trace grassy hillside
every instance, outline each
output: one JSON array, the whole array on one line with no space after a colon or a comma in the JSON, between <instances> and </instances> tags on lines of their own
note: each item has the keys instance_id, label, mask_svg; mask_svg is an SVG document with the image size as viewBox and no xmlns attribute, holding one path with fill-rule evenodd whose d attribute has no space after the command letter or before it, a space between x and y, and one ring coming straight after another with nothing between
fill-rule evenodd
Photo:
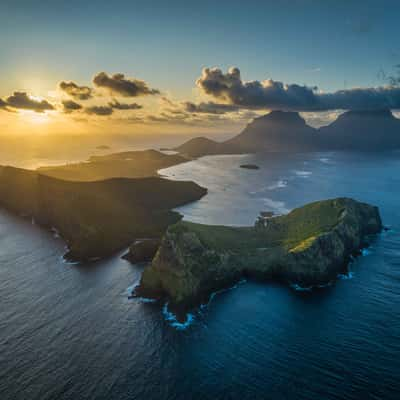
<instances>
[{"instance_id":1,"label":"grassy hillside","mask_svg":"<svg viewBox=\"0 0 400 400\"><path fill-rule=\"evenodd\" d=\"M294 210L288 214L270 219L266 228L248 227L240 227L212 226L182 221L178 224L170 228L171 232L188 231L195 232L202 243L207 247L222 251L234 249L238 251L252 250L256 248L282 246L286 249L294 248L311 237L315 237L332 229L337 223L341 214L345 207L345 199L338 199L336 200L315 202Z\"/></svg>"},{"instance_id":2,"label":"grassy hillside","mask_svg":"<svg viewBox=\"0 0 400 400\"><path fill-rule=\"evenodd\" d=\"M7 209L19 215L33 216L40 224L57 228L69 245L71 258L86 259L94 257L104 257L132 243L136 238L147 237L160 237L168 226L180 220L180 215L170 209L198 199L205 194L206 190L192 182L176 182L154 177L133 179L117 178L93 182L72 182L56 179L31 171L9 167L0 167L0 204Z\"/></svg>"},{"instance_id":3,"label":"grassy hillside","mask_svg":"<svg viewBox=\"0 0 400 400\"><path fill-rule=\"evenodd\" d=\"M102 156L92 156L87 162L76 163L57 166L42 167L37 170L41 174L64 180L79 181L91 181L102 180L117 177L135 178L152 176L156 176L159 169L166 168L187 161L187 159L180 155L169 155L153 150L147 150L143 151L132 151L116 153Z\"/></svg>"}]
</instances>

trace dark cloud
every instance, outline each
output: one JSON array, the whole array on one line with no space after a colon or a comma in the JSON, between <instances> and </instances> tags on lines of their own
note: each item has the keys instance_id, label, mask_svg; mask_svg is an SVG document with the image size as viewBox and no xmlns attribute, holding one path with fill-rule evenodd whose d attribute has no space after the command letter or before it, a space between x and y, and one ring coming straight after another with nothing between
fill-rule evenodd
<instances>
[{"instance_id":1,"label":"dark cloud","mask_svg":"<svg viewBox=\"0 0 400 400\"><path fill-rule=\"evenodd\" d=\"M137 79L125 78L124 74L119 73L111 76L104 72L99 72L93 79L93 83L98 87L107 89L113 94L122 96L127 97L134 97L146 95L153 95L160 94L159 90L155 89L149 88L146 82Z\"/></svg>"},{"instance_id":2,"label":"dark cloud","mask_svg":"<svg viewBox=\"0 0 400 400\"><path fill-rule=\"evenodd\" d=\"M69 113L75 111L79 110L83 108L82 105L74 101L70 100L64 100L66 101L62 101L63 107L65 112Z\"/></svg>"},{"instance_id":3,"label":"dark cloud","mask_svg":"<svg viewBox=\"0 0 400 400\"><path fill-rule=\"evenodd\" d=\"M136 103L121 103L116 100L112 100L114 101L108 103L109 106L114 109L121 110L137 110L142 108L142 106Z\"/></svg>"},{"instance_id":4,"label":"dark cloud","mask_svg":"<svg viewBox=\"0 0 400 400\"><path fill-rule=\"evenodd\" d=\"M3 109L3 110L7 110L7 103L3 100L0 98L0 110Z\"/></svg>"},{"instance_id":5,"label":"dark cloud","mask_svg":"<svg viewBox=\"0 0 400 400\"><path fill-rule=\"evenodd\" d=\"M104 116L108 116L112 114L114 109L109 106L92 106L90 107L85 108L85 112L88 114L93 115Z\"/></svg>"},{"instance_id":6,"label":"dark cloud","mask_svg":"<svg viewBox=\"0 0 400 400\"><path fill-rule=\"evenodd\" d=\"M351 110L364 109L400 108L400 87L392 85L374 88L357 88L329 93L319 93L316 87L310 87L294 84L285 84L281 82L272 80L243 82L238 68L230 68L226 74L217 68L205 68L196 83L203 92L219 100L242 108L253 109L276 109L302 111L321 111L337 109Z\"/></svg>"},{"instance_id":7,"label":"dark cloud","mask_svg":"<svg viewBox=\"0 0 400 400\"><path fill-rule=\"evenodd\" d=\"M22 109L31 110L37 112L43 112L47 110L54 110L54 106L46 100L40 100L42 101L35 100L29 97L26 92L14 92L14 94L10 96L6 99L6 105L18 109Z\"/></svg>"},{"instance_id":8,"label":"dark cloud","mask_svg":"<svg viewBox=\"0 0 400 400\"><path fill-rule=\"evenodd\" d=\"M229 104L222 104L211 102L202 102L198 103L188 102L184 102L183 104L185 111L192 113L196 113L219 114L223 114L238 111L239 107L235 105Z\"/></svg>"},{"instance_id":9,"label":"dark cloud","mask_svg":"<svg viewBox=\"0 0 400 400\"><path fill-rule=\"evenodd\" d=\"M270 80L262 81L252 81L246 82L242 81L239 68L231 68L225 75L219 68L207 68L202 71L202 76L198 79L196 83L199 88L207 94L234 105L246 108L279 108L302 109L316 106L316 101L313 88L302 86L296 84L286 85L281 82Z\"/></svg>"},{"instance_id":10,"label":"dark cloud","mask_svg":"<svg viewBox=\"0 0 400 400\"><path fill-rule=\"evenodd\" d=\"M370 88L357 88L338 91L331 93L324 93L315 95L318 99L320 109L325 110L373 110L390 108L389 109L400 109L400 87L388 86L384 87Z\"/></svg>"},{"instance_id":11,"label":"dark cloud","mask_svg":"<svg viewBox=\"0 0 400 400\"><path fill-rule=\"evenodd\" d=\"M63 81L59 83L59 88L70 96L76 99L81 100L87 100L93 97L93 89L87 86L80 86L75 83L71 81L69 82Z\"/></svg>"}]
</instances>

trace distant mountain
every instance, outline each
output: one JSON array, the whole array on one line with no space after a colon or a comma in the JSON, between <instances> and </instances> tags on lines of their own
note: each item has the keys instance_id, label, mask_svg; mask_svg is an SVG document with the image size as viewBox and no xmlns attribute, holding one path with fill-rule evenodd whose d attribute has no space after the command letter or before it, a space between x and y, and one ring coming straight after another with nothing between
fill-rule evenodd
<instances>
[{"instance_id":1,"label":"distant mountain","mask_svg":"<svg viewBox=\"0 0 400 400\"><path fill-rule=\"evenodd\" d=\"M255 119L238 135L224 143L232 148L241 149L242 152L258 152L267 151L271 152L292 151L305 151L316 150L318 143L318 137L317 130L307 125L304 119L296 112L272 111L271 113Z\"/></svg>"},{"instance_id":2,"label":"distant mountain","mask_svg":"<svg viewBox=\"0 0 400 400\"><path fill-rule=\"evenodd\" d=\"M400 148L400 120L394 117L390 110L379 110L377 111L348 111L343 114L335 121L328 126L316 129L306 124L305 120L296 112L275 111L255 119L238 135L224 142L217 142L206 138L200 137L191 140L174 149L183 154L193 157L198 157L203 155L237 153L272 152L295 152L333 150L379 151L396 148Z\"/></svg>"},{"instance_id":3,"label":"distant mountain","mask_svg":"<svg viewBox=\"0 0 400 400\"><path fill-rule=\"evenodd\" d=\"M173 149L183 155L191 157L199 157L204 155L221 154L229 152L227 148L223 143L214 141L205 137L197 137L190 140Z\"/></svg>"},{"instance_id":4,"label":"distant mountain","mask_svg":"<svg viewBox=\"0 0 400 400\"><path fill-rule=\"evenodd\" d=\"M164 154L155 150L145 150L143 151L130 151L101 155L91 156L87 161L56 166L40 167L37 171L41 174L64 180L83 181L91 181L102 180L117 177L136 178L152 176L157 176L159 169L165 168L188 161L188 160L180 155L174 154Z\"/></svg>"},{"instance_id":5,"label":"distant mountain","mask_svg":"<svg viewBox=\"0 0 400 400\"><path fill-rule=\"evenodd\" d=\"M366 151L377 151L400 148L400 119L394 117L390 110L367 111L349 111L339 116L337 120L325 127L319 129L323 147L330 149Z\"/></svg>"}]
</instances>

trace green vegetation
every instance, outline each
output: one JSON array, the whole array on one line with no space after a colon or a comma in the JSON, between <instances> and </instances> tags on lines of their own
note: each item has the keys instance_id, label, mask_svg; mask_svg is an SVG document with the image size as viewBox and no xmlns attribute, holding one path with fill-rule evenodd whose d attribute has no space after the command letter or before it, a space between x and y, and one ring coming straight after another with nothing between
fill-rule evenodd
<instances>
[{"instance_id":1,"label":"green vegetation","mask_svg":"<svg viewBox=\"0 0 400 400\"><path fill-rule=\"evenodd\" d=\"M194 232L205 246L221 251L226 251L232 249L239 251L247 251L262 247L270 247L283 246L286 250L295 247L311 237L316 237L323 233L331 230L338 222L340 216L344 209L345 205L344 199L336 199L338 200L314 202L296 209L286 215L273 217L269 219L266 227L237 227L215 226L192 223L184 221L170 228L171 232L184 231L189 231Z\"/></svg>"},{"instance_id":2,"label":"green vegetation","mask_svg":"<svg viewBox=\"0 0 400 400\"><path fill-rule=\"evenodd\" d=\"M198 199L206 193L205 189L192 182L177 182L155 177L133 179L117 178L93 182L72 182L56 179L31 171L10 167L0 167L0 205L17 214L34 217L37 222L48 227L56 227L69 246L69 257L75 259L89 259L95 257L105 257L129 245L136 239L146 237L160 237L169 225L178 222L182 216L170 209Z\"/></svg>"},{"instance_id":3,"label":"green vegetation","mask_svg":"<svg viewBox=\"0 0 400 400\"><path fill-rule=\"evenodd\" d=\"M358 251L364 245L365 235L379 232L382 226L378 208L346 198L339 198L330 200L315 202L296 209L285 215L264 219L259 219L253 227L236 227L204 225L183 221L169 227L150 266L145 269L137 294L143 296L159 298L167 297L173 307L186 309L207 300L210 293L232 284L243 276L264 279L277 279L287 282L294 282L307 286L325 283L335 278L337 274L345 269L350 256Z\"/></svg>"},{"instance_id":4,"label":"green vegetation","mask_svg":"<svg viewBox=\"0 0 400 400\"><path fill-rule=\"evenodd\" d=\"M172 155L164 154L155 150L146 150L144 151L132 151L116 153L100 156L92 156L85 162L69 164L58 166L41 167L36 171L42 174L63 180L80 181L91 181L102 180L116 177L137 178L143 177L156 176L159 169L166 168L189 160L180 155Z\"/></svg>"}]
</instances>

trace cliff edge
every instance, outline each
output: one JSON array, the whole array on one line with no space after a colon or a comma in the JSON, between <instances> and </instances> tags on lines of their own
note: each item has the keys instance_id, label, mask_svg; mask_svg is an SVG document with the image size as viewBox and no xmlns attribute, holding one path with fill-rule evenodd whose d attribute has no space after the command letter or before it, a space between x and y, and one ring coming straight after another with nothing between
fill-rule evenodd
<instances>
[{"instance_id":1,"label":"cliff edge","mask_svg":"<svg viewBox=\"0 0 400 400\"><path fill-rule=\"evenodd\" d=\"M207 301L212 292L228 286L245 277L267 280L271 279L308 286L326 283L345 270L351 256L357 253L366 243L366 236L381 231L382 225L378 208L349 198L339 198L311 203L296 209L286 215L269 218L260 218L253 227L210 226L182 221L169 227L151 264L145 269L140 284L134 293L139 296L167 299L171 305L182 311Z\"/></svg>"}]
</instances>

